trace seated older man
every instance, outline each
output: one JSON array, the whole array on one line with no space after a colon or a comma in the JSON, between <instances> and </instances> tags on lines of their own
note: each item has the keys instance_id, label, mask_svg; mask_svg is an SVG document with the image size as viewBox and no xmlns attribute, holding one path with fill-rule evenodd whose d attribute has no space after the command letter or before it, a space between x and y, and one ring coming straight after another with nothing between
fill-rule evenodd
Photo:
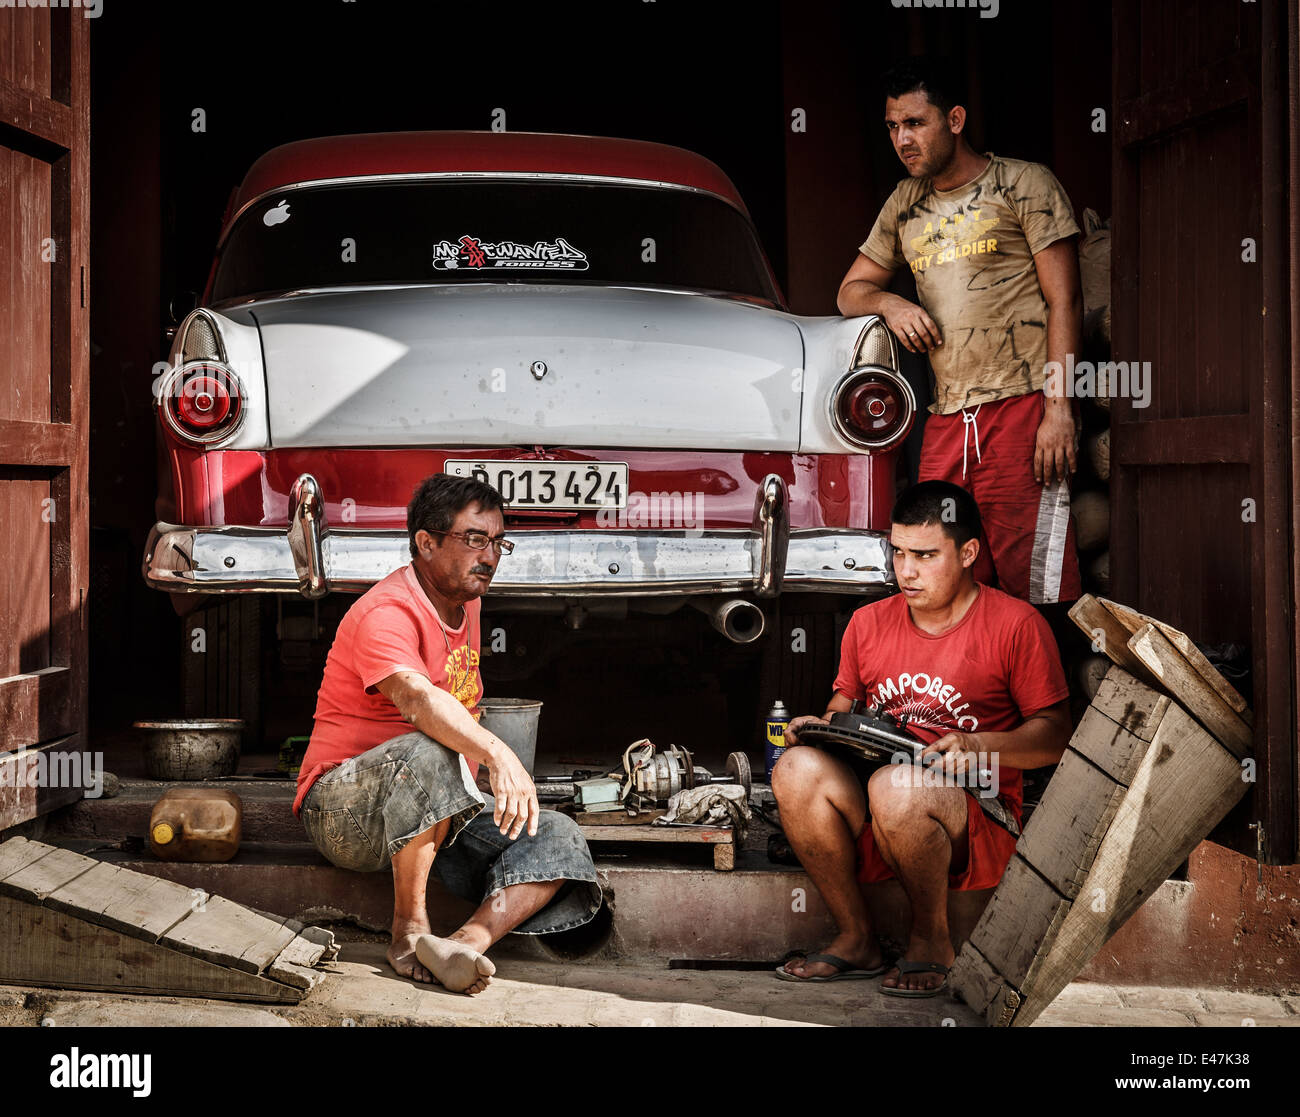
<instances>
[{"instance_id":1,"label":"seated older man","mask_svg":"<svg viewBox=\"0 0 1300 1117\"><path fill-rule=\"evenodd\" d=\"M316 708L314 730L301 769L294 808L316 848L338 867L360 871L392 869L395 895L389 963L399 975L472 995L484 990L496 968L485 952L507 933L546 934L580 926L596 916L602 897L586 842L571 818L540 808L532 778L506 744L478 723L481 602L503 553L508 555L500 494L477 480L438 474L421 483L407 511L412 561L383 579L353 604L341 622L327 659ZM431 869L452 892L480 904L461 928L445 938L432 935L426 907L426 885ZM490 820L474 781L478 764L487 766L494 802Z\"/></svg>"},{"instance_id":2,"label":"seated older man","mask_svg":"<svg viewBox=\"0 0 1300 1117\"><path fill-rule=\"evenodd\" d=\"M980 513L968 491L943 481L926 481L902 493L892 513L891 543L899 593L855 611L845 633L834 693L822 718L799 716L788 725L787 742L797 746L800 729L861 702L907 720L907 729L925 743L924 768L891 764L873 771L810 747L789 747L774 768L772 783L786 835L836 921L839 933L825 950L790 961L777 972L784 981L824 981L883 976L882 991L892 996L931 997L944 988L954 956L947 920L948 889L991 893L1014 852L1021 814L1022 770L1058 763L1070 736L1066 683L1056 644L1044 618L1030 605L972 578L979 549ZM861 885L878 883L897 877L911 905L910 935L903 956L888 966L876 942Z\"/></svg>"}]
</instances>

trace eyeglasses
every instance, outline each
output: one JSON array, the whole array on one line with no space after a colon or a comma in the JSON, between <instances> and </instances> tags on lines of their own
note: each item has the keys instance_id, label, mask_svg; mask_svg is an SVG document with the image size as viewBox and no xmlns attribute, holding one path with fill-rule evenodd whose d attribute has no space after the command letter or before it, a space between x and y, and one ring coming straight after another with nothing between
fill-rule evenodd
<instances>
[{"instance_id":1,"label":"eyeglasses","mask_svg":"<svg viewBox=\"0 0 1300 1117\"><path fill-rule=\"evenodd\" d=\"M508 555L512 553L515 547L514 542L503 539L493 539L484 532L478 531L454 532L427 530L432 534L438 534L461 539L469 549L477 551L485 549L490 542L496 554L501 555Z\"/></svg>"}]
</instances>

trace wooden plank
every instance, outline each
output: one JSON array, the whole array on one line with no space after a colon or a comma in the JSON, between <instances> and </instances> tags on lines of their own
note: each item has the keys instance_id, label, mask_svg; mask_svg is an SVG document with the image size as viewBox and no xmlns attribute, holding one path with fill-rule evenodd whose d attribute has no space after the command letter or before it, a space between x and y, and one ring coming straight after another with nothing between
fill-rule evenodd
<instances>
[{"instance_id":1,"label":"wooden plank","mask_svg":"<svg viewBox=\"0 0 1300 1117\"><path fill-rule=\"evenodd\" d=\"M1022 982L1015 982L1025 1000L1014 1022L1015 1026L1029 1025L1214 827L1248 790L1236 758L1175 705L1170 708L1104 839L1076 901ZM994 961L995 968L1014 981L1014 977Z\"/></svg>"},{"instance_id":2,"label":"wooden plank","mask_svg":"<svg viewBox=\"0 0 1300 1117\"><path fill-rule=\"evenodd\" d=\"M209 895L201 889L189 888L172 881L136 872L118 878L118 895L102 910L94 921L133 937L155 942L196 908L209 901Z\"/></svg>"},{"instance_id":3,"label":"wooden plank","mask_svg":"<svg viewBox=\"0 0 1300 1117\"><path fill-rule=\"evenodd\" d=\"M1068 615L1088 637L1096 651L1104 654L1138 680L1150 686L1157 686L1157 681L1135 655L1128 649L1127 642L1130 633L1093 595L1085 594L1070 609Z\"/></svg>"},{"instance_id":4,"label":"wooden plank","mask_svg":"<svg viewBox=\"0 0 1300 1117\"><path fill-rule=\"evenodd\" d=\"M1124 786L1129 785L1150 743L1150 737L1144 739L1141 733L1149 733L1153 736L1159 725L1146 721L1139 725L1140 733L1134 734L1091 706L1085 712L1069 743L1069 750L1084 758L1103 772L1115 782ZM1162 695L1158 697L1163 711L1170 704L1170 700Z\"/></svg>"},{"instance_id":5,"label":"wooden plank","mask_svg":"<svg viewBox=\"0 0 1300 1117\"><path fill-rule=\"evenodd\" d=\"M280 952L275 961L290 964L307 967L313 967L320 961L326 947L318 942L314 942L298 934Z\"/></svg>"},{"instance_id":6,"label":"wooden plank","mask_svg":"<svg viewBox=\"0 0 1300 1117\"><path fill-rule=\"evenodd\" d=\"M1172 87L1163 82L1146 87L1136 96L1118 101L1115 113L1115 143L1122 146L1149 144L1171 130L1186 127L1190 121L1210 115L1232 104L1250 99L1252 85L1258 82L1259 57L1246 46L1233 53L1202 66L1189 66L1178 72ZM1150 17L1146 9L1134 9L1134 21ZM1170 47L1163 51L1167 59L1174 48ZM1139 72L1149 75L1149 69L1142 67Z\"/></svg>"},{"instance_id":7,"label":"wooden plank","mask_svg":"<svg viewBox=\"0 0 1300 1117\"><path fill-rule=\"evenodd\" d=\"M50 893L44 900L44 906L97 923L104 910L118 899L124 883L123 879L141 875L131 871L103 862L95 862L90 869Z\"/></svg>"},{"instance_id":8,"label":"wooden plank","mask_svg":"<svg viewBox=\"0 0 1300 1117\"><path fill-rule=\"evenodd\" d=\"M11 752L21 747L31 747L71 733L76 727L69 710L74 709L71 670L65 666L51 666L44 669L0 679L0 749Z\"/></svg>"},{"instance_id":9,"label":"wooden plank","mask_svg":"<svg viewBox=\"0 0 1300 1117\"><path fill-rule=\"evenodd\" d=\"M1153 738L1171 702L1168 696L1140 681L1118 665L1112 665L1105 676L1089 706L1133 735L1148 742Z\"/></svg>"},{"instance_id":10,"label":"wooden plank","mask_svg":"<svg viewBox=\"0 0 1300 1117\"><path fill-rule=\"evenodd\" d=\"M588 841L687 843L715 844L734 842L733 830L713 827L632 826L614 825L580 825L579 829Z\"/></svg>"},{"instance_id":11,"label":"wooden plank","mask_svg":"<svg viewBox=\"0 0 1300 1117\"><path fill-rule=\"evenodd\" d=\"M97 864L93 859L71 851L52 846L47 854L0 880L0 894L39 903L70 881L87 872Z\"/></svg>"},{"instance_id":12,"label":"wooden plank","mask_svg":"<svg viewBox=\"0 0 1300 1117\"><path fill-rule=\"evenodd\" d=\"M27 866L45 856L55 848L44 843L31 841L19 835L0 843L0 880L16 873Z\"/></svg>"},{"instance_id":13,"label":"wooden plank","mask_svg":"<svg viewBox=\"0 0 1300 1117\"><path fill-rule=\"evenodd\" d=\"M1017 853L1067 899L1075 899L1092 866L1097 852L1127 790L1126 786L1117 782L1076 753L1068 749L1017 845ZM1140 756L1145 756L1148 744L1141 741Z\"/></svg>"},{"instance_id":14,"label":"wooden plank","mask_svg":"<svg viewBox=\"0 0 1300 1117\"><path fill-rule=\"evenodd\" d=\"M257 972L263 971L283 953L297 938L296 929L285 924L293 921L282 919L278 921L264 917L264 923L261 932L245 949L240 959L256 968Z\"/></svg>"},{"instance_id":15,"label":"wooden plank","mask_svg":"<svg viewBox=\"0 0 1300 1117\"><path fill-rule=\"evenodd\" d=\"M65 150L72 146L76 123L73 108L37 94L0 75L0 121L49 144Z\"/></svg>"},{"instance_id":16,"label":"wooden plank","mask_svg":"<svg viewBox=\"0 0 1300 1117\"><path fill-rule=\"evenodd\" d=\"M72 735L60 738L35 748L28 748L0 757L0 831L20 824L58 807L79 801L84 793L80 786L57 783L53 786L39 776L43 753L47 772L58 764L51 765L50 758L53 753L75 753L80 751L80 735Z\"/></svg>"},{"instance_id":17,"label":"wooden plank","mask_svg":"<svg viewBox=\"0 0 1300 1117\"><path fill-rule=\"evenodd\" d=\"M340 949L332 932L316 926L306 926L298 933L303 937L314 943L322 946L323 950L322 959L327 962L337 957Z\"/></svg>"},{"instance_id":18,"label":"wooden plank","mask_svg":"<svg viewBox=\"0 0 1300 1117\"><path fill-rule=\"evenodd\" d=\"M645 826L667 813L666 809L658 809L652 812L645 812L634 815L628 815L625 810L596 812L592 811L578 811L572 816L580 826Z\"/></svg>"},{"instance_id":19,"label":"wooden plank","mask_svg":"<svg viewBox=\"0 0 1300 1117\"><path fill-rule=\"evenodd\" d=\"M148 993L270 1003L296 1003L303 997L302 989L220 966L189 954L138 941L112 929L87 922L62 912L0 895L0 938L6 945L0 953L0 984L28 985L128 993Z\"/></svg>"},{"instance_id":20,"label":"wooden plank","mask_svg":"<svg viewBox=\"0 0 1300 1117\"><path fill-rule=\"evenodd\" d=\"M1006 1027L1012 1023L1021 1003L1020 994L998 974L969 939L962 946L952 967L949 978L950 987L962 1000L984 1018L990 1027Z\"/></svg>"},{"instance_id":21,"label":"wooden plank","mask_svg":"<svg viewBox=\"0 0 1300 1117\"><path fill-rule=\"evenodd\" d=\"M1111 465L1140 466L1179 464L1248 463L1250 453L1248 417L1244 415L1215 415L1127 422L1112 429L1111 450Z\"/></svg>"},{"instance_id":22,"label":"wooden plank","mask_svg":"<svg viewBox=\"0 0 1300 1117\"><path fill-rule=\"evenodd\" d=\"M277 958L267 967L266 976L306 992L322 981L327 976L326 972L295 964L284 962Z\"/></svg>"},{"instance_id":23,"label":"wooden plank","mask_svg":"<svg viewBox=\"0 0 1300 1117\"><path fill-rule=\"evenodd\" d=\"M1160 681L1161 685L1221 742L1239 758L1249 757L1253 751L1253 732L1237 713L1190 666L1180 653L1154 624L1145 624L1129 640L1130 649Z\"/></svg>"},{"instance_id":24,"label":"wooden plank","mask_svg":"<svg viewBox=\"0 0 1300 1117\"><path fill-rule=\"evenodd\" d=\"M294 937L293 932L222 897L213 896L198 910L191 911L186 917L161 936L160 942L179 950L194 953L207 960L231 966L249 973L260 973Z\"/></svg>"},{"instance_id":25,"label":"wooden plank","mask_svg":"<svg viewBox=\"0 0 1300 1117\"><path fill-rule=\"evenodd\" d=\"M1145 624L1154 624L1183 656L1191 667L1236 713L1247 713L1247 702L1219 671L1214 667L1190 638L1185 633L1155 618L1148 616L1110 599L1100 598L1099 602L1133 635Z\"/></svg>"},{"instance_id":26,"label":"wooden plank","mask_svg":"<svg viewBox=\"0 0 1300 1117\"><path fill-rule=\"evenodd\" d=\"M1017 854L1011 859L999 885L969 939L994 969L1014 987L1023 992L1027 979L1032 975L1042 944L1054 939L1070 908L1070 901L1056 891Z\"/></svg>"},{"instance_id":27,"label":"wooden plank","mask_svg":"<svg viewBox=\"0 0 1300 1117\"><path fill-rule=\"evenodd\" d=\"M76 450L76 431L71 425L35 422L26 420L0 418L0 463L55 469L68 466L74 461Z\"/></svg>"}]
</instances>

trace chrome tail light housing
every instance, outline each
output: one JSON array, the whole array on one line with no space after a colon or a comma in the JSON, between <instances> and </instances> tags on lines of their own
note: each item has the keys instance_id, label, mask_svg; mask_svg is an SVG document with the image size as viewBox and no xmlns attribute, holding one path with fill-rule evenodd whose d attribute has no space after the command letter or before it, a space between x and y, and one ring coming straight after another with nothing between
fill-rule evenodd
<instances>
[{"instance_id":1,"label":"chrome tail light housing","mask_svg":"<svg viewBox=\"0 0 1300 1117\"><path fill-rule=\"evenodd\" d=\"M839 435L853 445L867 451L882 451L898 444L908 435L916 412L915 395L906 380L898 374L880 365L870 365L852 369L839 383L830 395L830 412L832 424Z\"/></svg>"},{"instance_id":2,"label":"chrome tail light housing","mask_svg":"<svg viewBox=\"0 0 1300 1117\"><path fill-rule=\"evenodd\" d=\"M245 409L245 391L237 374L225 365L208 359L189 362L172 371L161 384L157 402L163 423L178 438L193 445L208 445L222 441L234 435L243 421Z\"/></svg>"}]
</instances>

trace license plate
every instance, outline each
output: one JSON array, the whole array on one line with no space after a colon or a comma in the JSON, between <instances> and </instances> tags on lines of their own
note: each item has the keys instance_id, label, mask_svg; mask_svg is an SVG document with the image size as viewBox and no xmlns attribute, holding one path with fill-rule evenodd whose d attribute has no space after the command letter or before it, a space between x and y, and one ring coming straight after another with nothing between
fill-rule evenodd
<instances>
[{"instance_id":1,"label":"license plate","mask_svg":"<svg viewBox=\"0 0 1300 1117\"><path fill-rule=\"evenodd\" d=\"M444 468L447 473L456 476L471 476L496 488L509 509L576 510L607 508L622 509L627 506L629 468L626 463L593 462L468 460L447 460Z\"/></svg>"}]
</instances>

